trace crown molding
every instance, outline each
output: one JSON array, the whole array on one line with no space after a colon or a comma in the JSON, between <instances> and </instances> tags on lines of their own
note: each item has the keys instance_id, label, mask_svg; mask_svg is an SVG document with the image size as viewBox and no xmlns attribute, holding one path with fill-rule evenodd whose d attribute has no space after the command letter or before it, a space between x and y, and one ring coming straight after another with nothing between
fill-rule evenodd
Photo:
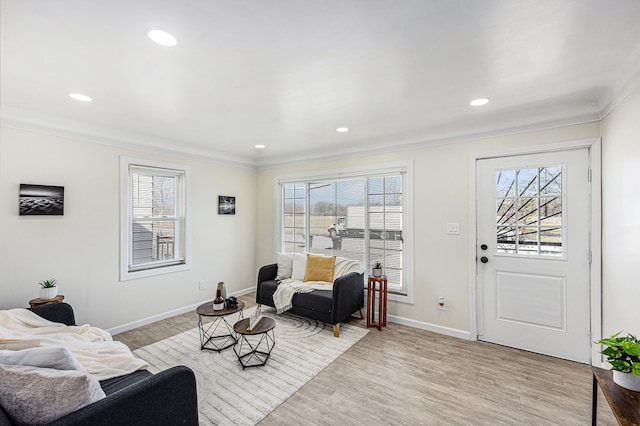
<instances>
[{"instance_id":1,"label":"crown molding","mask_svg":"<svg viewBox=\"0 0 640 426\"><path fill-rule=\"evenodd\" d=\"M539 131L600 121L600 113L588 113L565 119L548 121L543 123L537 123L455 136L449 136L443 135L417 141L407 141L391 144L382 142L376 146L358 147L350 149L346 147L339 154L323 155L319 153L311 153L306 155L290 156L285 160L275 158L267 158L260 161L257 166L258 170L298 165L315 162L327 162L372 155L380 155L395 152L468 142L496 137Z\"/></svg>"},{"instance_id":2,"label":"crown molding","mask_svg":"<svg viewBox=\"0 0 640 426\"><path fill-rule=\"evenodd\" d=\"M326 162L366 156L377 155L443 145L460 143L496 137L581 124L598 121L602 118L602 112L582 114L567 118L491 130L458 135L450 135L445 132L422 139L401 139L391 143L388 138L372 143L362 144L350 147L344 146L339 154L326 155L326 150L289 155L284 159L280 157L266 157L256 160L226 155L203 149L196 149L191 147L177 146L174 141L121 133L108 128L100 128L82 123L64 123L60 125L44 121L28 120L12 117L0 112L0 126L5 127L62 137L150 152L183 157L251 169L266 169L320 162ZM73 124L77 125L81 130L73 129ZM630 93L632 88L624 88Z\"/></svg>"},{"instance_id":3,"label":"crown molding","mask_svg":"<svg viewBox=\"0 0 640 426\"><path fill-rule=\"evenodd\" d=\"M601 119L603 119L610 113L628 96L637 88L640 87L640 70L638 70L632 78L615 94L610 102L605 105L600 114Z\"/></svg>"},{"instance_id":4,"label":"crown molding","mask_svg":"<svg viewBox=\"0 0 640 426\"><path fill-rule=\"evenodd\" d=\"M9 116L4 113L0 113L0 126L26 131L94 143L174 156L179 156L197 160L202 160L227 165L254 169L258 166L255 160L226 155L203 149L198 149L190 147L177 147L173 141L154 138L152 139L138 135L117 133L112 129L93 126L81 125L82 130L73 129L69 123L59 125L48 122L23 119Z\"/></svg>"}]
</instances>

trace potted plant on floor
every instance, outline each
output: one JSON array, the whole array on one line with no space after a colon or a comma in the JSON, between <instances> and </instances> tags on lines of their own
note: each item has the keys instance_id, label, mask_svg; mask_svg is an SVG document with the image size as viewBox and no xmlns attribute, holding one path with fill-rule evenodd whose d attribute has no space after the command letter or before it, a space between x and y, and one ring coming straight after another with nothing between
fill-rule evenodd
<instances>
[{"instance_id":1,"label":"potted plant on floor","mask_svg":"<svg viewBox=\"0 0 640 426\"><path fill-rule=\"evenodd\" d=\"M57 281L56 279L50 279L39 282L42 288L40 290L40 299L52 299L56 297L58 292Z\"/></svg>"},{"instance_id":2,"label":"potted plant on floor","mask_svg":"<svg viewBox=\"0 0 640 426\"><path fill-rule=\"evenodd\" d=\"M607 346L601 353L606 356L608 362L611 366L613 371L613 379L616 384L628 389L640 392L640 340L629 334L625 337L620 337L621 331L607 338L602 339L594 343Z\"/></svg>"}]
</instances>

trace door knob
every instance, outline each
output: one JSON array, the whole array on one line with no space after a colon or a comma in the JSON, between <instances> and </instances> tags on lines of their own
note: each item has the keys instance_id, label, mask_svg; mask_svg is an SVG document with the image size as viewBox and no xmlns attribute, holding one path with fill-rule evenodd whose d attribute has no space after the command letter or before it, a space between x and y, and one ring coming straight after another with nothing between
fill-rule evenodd
<instances>
[{"instance_id":1,"label":"door knob","mask_svg":"<svg viewBox=\"0 0 640 426\"><path fill-rule=\"evenodd\" d=\"M484 257L481 257L480 261L483 263L487 263L488 262L488 258L486 256L482 256Z\"/></svg>"}]
</instances>

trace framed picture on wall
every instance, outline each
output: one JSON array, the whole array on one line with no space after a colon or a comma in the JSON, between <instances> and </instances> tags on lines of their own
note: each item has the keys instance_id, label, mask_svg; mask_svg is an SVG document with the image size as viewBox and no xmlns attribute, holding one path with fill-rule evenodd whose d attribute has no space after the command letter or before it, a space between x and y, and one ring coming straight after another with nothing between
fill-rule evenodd
<instances>
[{"instance_id":1,"label":"framed picture on wall","mask_svg":"<svg viewBox=\"0 0 640 426\"><path fill-rule=\"evenodd\" d=\"M236 196L218 196L218 214L227 215L235 215L236 205Z\"/></svg>"},{"instance_id":2,"label":"framed picture on wall","mask_svg":"<svg viewBox=\"0 0 640 426\"><path fill-rule=\"evenodd\" d=\"M58 186L38 185L26 184L20 184L19 195L19 215L64 215L64 186Z\"/></svg>"}]
</instances>

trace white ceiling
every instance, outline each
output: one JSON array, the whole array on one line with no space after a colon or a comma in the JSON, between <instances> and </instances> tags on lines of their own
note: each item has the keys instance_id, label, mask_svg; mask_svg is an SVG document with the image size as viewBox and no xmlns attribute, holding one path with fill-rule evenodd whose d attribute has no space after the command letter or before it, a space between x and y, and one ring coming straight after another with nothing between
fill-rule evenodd
<instances>
[{"instance_id":1,"label":"white ceiling","mask_svg":"<svg viewBox=\"0 0 640 426\"><path fill-rule=\"evenodd\" d=\"M0 0L0 117L4 126L27 128L126 145L149 146L260 167L314 158L328 158L473 138L493 134L597 120L638 81L640 73L640 0L625 0L108 0ZM171 48L156 45L146 37L145 30L152 26L162 27L178 37L178 46ZM82 92L94 98L92 103L80 103L65 96L70 92ZM484 107L469 107L469 100L486 96L492 101ZM351 129L347 134L334 131L340 125ZM268 145L265 150L255 150L257 143Z\"/></svg>"}]
</instances>

